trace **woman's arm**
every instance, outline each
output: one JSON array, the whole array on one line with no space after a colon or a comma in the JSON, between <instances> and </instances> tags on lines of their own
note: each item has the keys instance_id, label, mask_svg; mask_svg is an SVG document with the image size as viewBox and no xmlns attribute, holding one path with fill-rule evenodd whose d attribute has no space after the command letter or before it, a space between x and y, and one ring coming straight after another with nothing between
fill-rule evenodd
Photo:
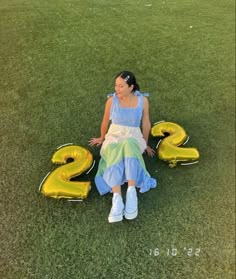
<instances>
[{"instance_id":1,"label":"woman's arm","mask_svg":"<svg viewBox=\"0 0 236 279\"><path fill-rule=\"evenodd\" d=\"M145 97L143 97L143 103L144 101L143 108L142 125L142 130L143 136L148 146L148 140L151 127L151 125L149 115L149 103L147 98Z\"/></svg>"},{"instance_id":2,"label":"woman's arm","mask_svg":"<svg viewBox=\"0 0 236 279\"><path fill-rule=\"evenodd\" d=\"M93 138L89 141L89 145L92 146L94 145L98 146L102 144L105 138L106 132L107 132L110 120L110 111L113 97L110 97L107 101L105 107L105 109L102 122L101 124L100 133L100 137L98 138Z\"/></svg>"},{"instance_id":3,"label":"woman's arm","mask_svg":"<svg viewBox=\"0 0 236 279\"><path fill-rule=\"evenodd\" d=\"M142 130L143 136L147 144L146 152L147 152L149 156L154 156L155 152L152 148L148 146L148 140L151 128L150 118L149 117L149 103L147 98L145 97L143 97L143 108L142 125Z\"/></svg>"},{"instance_id":4,"label":"woman's arm","mask_svg":"<svg viewBox=\"0 0 236 279\"><path fill-rule=\"evenodd\" d=\"M110 120L110 113L112 101L113 97L111 97L107 100L104 113L103 118L101 125L100 132L100 138L105 139L106 132L107 132Z\"/></svg>"}]
</instances>

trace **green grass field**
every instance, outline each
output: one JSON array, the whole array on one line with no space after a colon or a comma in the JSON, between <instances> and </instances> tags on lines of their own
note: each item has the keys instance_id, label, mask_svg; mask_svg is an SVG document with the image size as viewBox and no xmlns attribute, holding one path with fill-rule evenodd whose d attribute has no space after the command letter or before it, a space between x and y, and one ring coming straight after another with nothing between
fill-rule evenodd
<instances>
[{"instance_id":1,"label":"green grass field","mask_svg":"<svg viewBox=\"0 0 236 279\"><path fill-rule=\"evenodd\" d=\"M38 0L0 0L1 111L1 205L1 265L0 274L3 279L39 278L88 279L94 278L169 279L181 278L224 279L235 278L235 102L234 1L212 0L163 0L157 1L135 0L64 0L52 1ZM157 178L159 183L157 188L139 196L139 215L137 219L109 225L107 219L111 204L111 195L100 197L93 182L99 158L99 149L88 147L88 140L92 137L99 136L100 126L107 94L113 91L114 76L125 68L135 73L142 90L150 93L150 115L152 124L163 119L180 124L191 138L185 147L196 147L200 153L200 162L192 166L178 166L173 169L156 157L150 158L144 155L147 168L152 176ZM45 197L38 192L39 185L45 175L56 167L50 162L52 155L58 146L70 142L88 148L96 161L95 167L86 178L92 180L92 188L86 201L73 203ZM155 147L158 139L150 137L150 146Z\"/></svg>"}]
</instances>

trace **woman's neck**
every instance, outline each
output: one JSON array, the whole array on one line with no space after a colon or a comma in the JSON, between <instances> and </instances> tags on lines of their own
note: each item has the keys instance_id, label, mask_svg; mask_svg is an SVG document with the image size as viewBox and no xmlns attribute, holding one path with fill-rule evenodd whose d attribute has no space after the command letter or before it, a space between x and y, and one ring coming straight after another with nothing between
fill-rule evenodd
<instances>
[{"instance_id":1,"label":"woman's neck","mask_svg":"<svg viewBox=\"0 0 236 279\"><path fill-rule=\"evenodd\" d=\"M137 105L137 100L139 98L132 93L131 94L127 96L123 96L123 97L119 99L119 104L120 102L121 107L136 107Z\"/></svg>"}]
</instances>

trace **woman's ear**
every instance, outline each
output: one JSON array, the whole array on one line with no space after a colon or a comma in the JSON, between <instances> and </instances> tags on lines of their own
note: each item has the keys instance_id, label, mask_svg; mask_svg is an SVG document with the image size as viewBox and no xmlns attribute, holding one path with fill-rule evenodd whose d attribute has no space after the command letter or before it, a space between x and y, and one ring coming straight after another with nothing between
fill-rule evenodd
<instances>
[{"instance_id":1,"label":"woman's ear","mask_svg":"<svg viewBox=\"0 0 236 279\"><path fill-rule=\"evenodd\" d=\"M134 85L132 85L134 84L130 85L129 89L130 87L130 92L132 92L134 88Z\"/></svg>"}]
</instances>

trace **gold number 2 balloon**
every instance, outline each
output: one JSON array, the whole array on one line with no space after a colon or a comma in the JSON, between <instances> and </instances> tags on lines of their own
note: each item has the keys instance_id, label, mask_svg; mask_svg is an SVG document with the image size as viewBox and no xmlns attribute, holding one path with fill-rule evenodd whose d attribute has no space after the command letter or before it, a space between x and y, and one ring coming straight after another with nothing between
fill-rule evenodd
<instances>
[{"instance_id":1,"label":"gold number 2 balloon","mask_svg":"<svg viewBox=\"0 0 236 279\"><path fill-rule=\"evenodd\" d=\"M188 162L195 161L199 159L199 153L197 149L195 148L178 147L185 142L188 137L184 129L179 125L175 123L169 122L160 122L153 125L151 132L152 136L157 137L165 137L160 143L157 150L158 154L158 157L162 160L169 162L169 167L175 167L178 162ZM170 134L167 136L164 134Z\"/></svg>"},{"instance_id":2,"label":"gold number 2 balloon","mask_svg":"<svg viewBox=\"0 0 236 279\"><path fill-rule=\"evenodd\" d=\"M75 145L65 146L61 148L55 152L52 158L52 162L55 164L64 164L56 169L48 175L46 177L40 185L40 189L41 193L47 196L59 199L62 198L67 198L84 199L87 197L91 187L91 182L89 181L84 182L76 181L70 181L71 178L76 177L80 175L91 167L93 161L93 157L91 153L86 149ZM73 159L73 162L67 163L68 158Z\"/></svg>"}]
</instances>

